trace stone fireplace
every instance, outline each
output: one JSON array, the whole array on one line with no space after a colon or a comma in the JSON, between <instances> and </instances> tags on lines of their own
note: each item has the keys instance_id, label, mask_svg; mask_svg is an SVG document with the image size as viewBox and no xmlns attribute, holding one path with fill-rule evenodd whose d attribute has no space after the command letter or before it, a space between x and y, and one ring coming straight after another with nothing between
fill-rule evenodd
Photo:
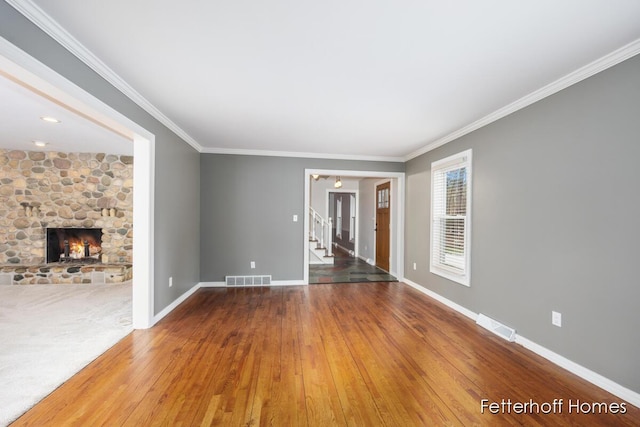
<instances>
[{"instance_id":1,"label":"stone fireplace","mask_svg":"<svg viewBox=\"0 0 640 427\"><path fill-rule=\"evenodd\" d=\"M12 284L91 283L96 277L95 272L104 273L104 281L108 283L128 280L131 276L133 240L133 160L131 156L96 153L71 153L5 150L0 150L0 275L12 275Z\"/></svg>"}]
</instances>

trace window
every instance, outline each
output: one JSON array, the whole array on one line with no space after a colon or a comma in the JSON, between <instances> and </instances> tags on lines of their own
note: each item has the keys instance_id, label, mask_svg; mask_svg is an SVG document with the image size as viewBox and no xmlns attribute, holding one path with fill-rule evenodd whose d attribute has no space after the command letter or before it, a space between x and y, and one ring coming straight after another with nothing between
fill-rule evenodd
<instances>
[{"instance_id":1,"label":"window","mask_svg":"<svg viewBox=\"0 0 640 427\"><path fill-rule=\"evenodd\" d=\"M389 208L389 188L384 188L386 189L380 189L378 190L377 201L377 205L378 209L382 209Z\"/></svg>"},{"instance_id":2,"label":"window","mask_svg":"<svg viewBox=\"0 0 640 427\"><path fill-rule=\"evenodd\" d=\"M431 172L431 249L430 272L468 286L470 285L470 238L471 210L470 206L471 198L471 169L472 151L468 150L463 152L432 163Z\"/></svg>"}]
</instances>

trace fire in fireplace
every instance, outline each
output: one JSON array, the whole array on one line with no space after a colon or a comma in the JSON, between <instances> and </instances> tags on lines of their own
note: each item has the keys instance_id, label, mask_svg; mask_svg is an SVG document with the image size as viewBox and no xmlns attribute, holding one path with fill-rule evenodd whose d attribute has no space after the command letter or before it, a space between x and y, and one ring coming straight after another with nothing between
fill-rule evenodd
<instances>
[{"instance_id":1,"label":"fire in fireplace","mask_svg":"<svg viewBox=\"0 0 640 427\"><path fill-rule=\"evenodd\" d=\"M102 229L98 228L47 228L46 242L47 248L47 263L64 262L100 262L102 251L101 245L102 237Z\"/></svg>"}]
</instances>

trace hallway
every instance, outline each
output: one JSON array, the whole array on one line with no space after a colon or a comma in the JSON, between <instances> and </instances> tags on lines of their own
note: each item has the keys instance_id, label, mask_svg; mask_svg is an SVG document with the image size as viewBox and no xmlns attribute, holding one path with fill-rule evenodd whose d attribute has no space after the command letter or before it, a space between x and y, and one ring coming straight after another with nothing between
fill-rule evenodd
<instances>
[{"instance_id":1,"label":"hallway","mask_svg":"<svg viewBox=\"0 0 640 427\"><path fill-rule=\"evenodd\" d=\"M360 259L351 256L343 250L336 249L334 255L335 257L333 265L317 264L309 264L309 284L339 283L358 282L394 282L398 280L395 277L380 269Z\"/></svg>"}]
</instances>

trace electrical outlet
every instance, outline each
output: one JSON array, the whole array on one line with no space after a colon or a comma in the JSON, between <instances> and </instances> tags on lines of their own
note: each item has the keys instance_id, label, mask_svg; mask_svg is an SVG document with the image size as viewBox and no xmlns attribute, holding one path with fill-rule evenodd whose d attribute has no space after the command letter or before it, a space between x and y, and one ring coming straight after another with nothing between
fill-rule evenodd
<instances>
[{"instance_id":1,"label":"electrical outlet","mask_svg":"<svg viewBox=\"0 0 640 427\"><path fill-rule=\"evenodd\" d=\"M417 263L414 262L413 265L413 270L417 270Z\"/></svg>"},{"instance_id":2,"label":"electrical outlet","mask_svg":"<svg viewBox=\"0 0 640 427\"><path fill-rule=\"evenodd\" d=\"M173 278L171 277L169 277L169 287L172 287L173 283Z\"/></svg>"},{"instance_id":3,"label":"electrical outlet","mask_svg":"<svg viewBox=\"0 0 640 427\"><path fill-rule=\"evenodd\" d=\"M250 267L251 269L255 269L256 268L256 264L255 261L251 261L250 263Z\"/></svg>"},{"instance_id":4,"label":"electrical outlet","mask_svg":"<svg viewBox=\"0 0 640 427\"><path fill-rule=\"evenodd\" d=\"M562 325L562 314L558 312L554 311L552 311L552 324L558 327L561 327Z\"/></svg>"}]
</instances>

